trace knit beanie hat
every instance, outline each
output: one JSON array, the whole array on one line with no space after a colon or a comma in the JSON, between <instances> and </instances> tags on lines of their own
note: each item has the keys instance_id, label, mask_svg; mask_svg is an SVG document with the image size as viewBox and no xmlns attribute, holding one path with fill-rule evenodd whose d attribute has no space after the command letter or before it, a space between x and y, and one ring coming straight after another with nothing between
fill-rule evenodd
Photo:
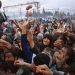
<instances>
[{"instance_id":1,"label":"knit beanie hat","mask_svg":"<svg viewBox=\"0 0 75 75\"><path fill-rule=\"evenodd\" d=\"M34 63L36 66L46 64L49 68L51 66L52 62L52 58L50 54L49 53L45 53L43 52L34 57L33 62L34 60Z\"/></svg>"},{"instance_id":2,"label":"knit beanie hat","mask_svg":"<svg viewBox=\"0 0 75 75\"><path fill-rule=\"evenodd\" d=\"M39 36L43 38L43 35L44 34L40 33L36 36Z\"/></svg>"},{"instance_id":3,"label":"knit beanie hat","mask_svg":"<svg viewBox=\"0 0 75 75\"><path fill-rule=\"evenodd\" d=\"M15 40L22 37L21 36L20 34L19 34L15 34L14 39Z\"/></svg>"}]
</instances>

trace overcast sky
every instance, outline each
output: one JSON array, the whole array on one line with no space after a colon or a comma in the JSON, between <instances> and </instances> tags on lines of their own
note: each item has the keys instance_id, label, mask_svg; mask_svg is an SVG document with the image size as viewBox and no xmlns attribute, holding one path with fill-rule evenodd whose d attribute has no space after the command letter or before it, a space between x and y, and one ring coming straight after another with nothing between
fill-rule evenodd
<instances>
[{"instance_id":1,"label":"overcast sky","mask_svg":"<svg viewBox=\"0 0 75 75\"><path fill-rule=\"evenodd\" d=\"M40 10L44 7L46 9L55 9L59 8L59 11L69 12L68 11L71 13L74 13L75 11L75 0L1 0L2 2L2 7L7 6L15 5L19 4L23 4L29 2L36 1L40 2ZM7 10L13 10L13 8L9 9ZM35 7L34 5L33 8ZM25 8L25 7L24 6L24 8ZM24 10L24 9L23 8L23 10Z\"/></svg>"},{"instance_id":2,"label":"overcast sky","mask_svg":"<svg viewBox=\"0 0 75 75\"><path fill-rule=\"evenodd\" d=\"M67 10L72 12L75 8L75 0L28 0L30 1L26 0L0 0L2 1L2 5L3 7L6 6L10 6L16 4L25 3L35 1L39 1L42 9L42 7L43 7L47 9L52 9L59 8L61 10Z\"/></svg>"}]
</instances>

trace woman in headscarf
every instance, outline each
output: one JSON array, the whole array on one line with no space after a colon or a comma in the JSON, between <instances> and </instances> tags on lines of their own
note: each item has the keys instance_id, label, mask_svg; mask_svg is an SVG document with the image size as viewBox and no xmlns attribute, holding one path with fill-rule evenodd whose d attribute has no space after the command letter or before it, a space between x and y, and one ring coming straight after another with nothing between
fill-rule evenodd
<instances>
[{"instance_id":1,"label":"woman in headscarf","mask_svg":"<svg viewBox=\"0 0 75 75\"><path fill-rule=\"evenodd\" d=\"M33 53L38 54L40 52L41 52L45 49L43 48L49 47L53 49L53 38L51 34L45 34L43 38L43 41L39 44L40 46L38 49L35 44L33 48L31 48L31 49ZM39 48L39 52L38 51Z\"/></svg>"},{"instance_id":2,"label":"woman in headscarf","mask_svg":"<svg viewBox=\"0 0 75 75\"><path fill-rule=\"evenodd\" d=\"M41 53L44 49L44 48L48 47L53 48L53 38L51 34L45 34L43 38L43 41L40 46L40 51Z\"/></svg>"}]
</instances>

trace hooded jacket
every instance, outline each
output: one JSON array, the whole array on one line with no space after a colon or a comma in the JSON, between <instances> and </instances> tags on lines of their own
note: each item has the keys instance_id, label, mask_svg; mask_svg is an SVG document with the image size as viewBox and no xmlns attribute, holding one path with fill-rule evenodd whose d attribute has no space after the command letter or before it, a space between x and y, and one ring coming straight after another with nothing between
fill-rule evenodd
<instances>
[{"instance_id":1,"label":"hooded jacket","mask_svg":"<svg viewBox=\"0 0 75 75\"><path fill-rule=\"evenodd\" d=\"M50 40L50 44L48 45L44 45L43 42L38 44L41 46L39 47L40 51L38 50L36 46L35 46L31 49L33 53L37 54L36 55L43 51L44 49L44 48L48 47L53 48L53 38L51 34L45 34L43 38L44 40L44 38L48 38Z\"/></svg>"},{"instance_id":2,"label":"hooded jacket","mask_svg":"<svg viewBox=\"0 0 75 75\"><path fill-rule=\"evenodd\" d=\"M40 51L41 53L44 49L44 48L48 47L53 48L53 38L51 34L45 34L43 38L43 39L48 38L50 40L50 44L49 45L45 45L44 46L43 41L40 46Z\"/></svg>"}]
</instances>

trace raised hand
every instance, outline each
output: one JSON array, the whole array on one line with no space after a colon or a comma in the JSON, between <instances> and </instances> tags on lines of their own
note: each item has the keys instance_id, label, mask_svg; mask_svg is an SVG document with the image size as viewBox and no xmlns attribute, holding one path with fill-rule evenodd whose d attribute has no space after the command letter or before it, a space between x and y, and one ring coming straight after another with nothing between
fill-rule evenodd
<instances>
[{"instance_id":1,"label":"raised hand","mask_svg":"<svg viewBox=\"0 0 75 75\"><path fill-rule=\"evenodd\" d=\"M2 39L0 39L0 47L4 47L8 49L12 48L11 47L11 44L8 42Z\"/></svg>"},{"instance_id":2,"label":"raised hand","mask_svg":"<svg viewBox=\"0 0 75 75\"><path fill-rule=\"evenodd\" d=\"M30 45L30 48L33 48L34 46L33 35L30 31L25 32L27 33L27 39Z\"/></svg>"},{"instance_id":3,"label":"raised hand","mask_svg":"<svg viewBox=\"0 0 75 75\"><path fill-rule=\"evenodd\" d=\"M13 22L21 31L22 29L21 24L16 20L14 20Z\"/></svg>"},{"instance_id":4,"label":"raised hand","mask_svg":"<svg viewBox=\"0 0 75 75\"><path fill-rule=\"evenodd\" d=\"M42 73L44 75L53 75L53 72L46 66L48 65L40 65L36 67L36 73Z\"/></svg>"},{"instance_id":5,"label":"raised hand","mask_svg":"<svg viewBox=\"0 0 75 75\"><path fill-rule=\"evenodd\" d=\"M21 33L26 34L27 29L30 24L31 23L35 20L34 19L30 20L29 18L26 22L25 18L22 24L21 24L17 21L16 20L12 22L23 32Z\"/></svg>"},{"instance_id":6,"label":"raised hand","mask_svg":"<svg viewBox=\"0 0 75 75\"><path fill-rule=\"evenodd\" d=\"M26 63L20 60L16 60L14 63L15 67L16 65L20 65L22 66Z\"/></svg>"},{"instance_id":7,"label":"raised hand","mask_svg":"<svg viewBox=\"0 0 75 75\"><path fill-rule=\"evenodd\" d=\"M65 72L69 67L69 65L65 63L62 67Z\"/></svg>"},{"instance_id":8,"label":"raised hand","mask_svg":"<svg viewBox=\"0 0 75 75\"><path fill-rule=\"evenodd\" d=\"M27 31L27 39L29 42L33 41L33 33L32 35L30 31Z\"/></svg>"}]
</instances>

